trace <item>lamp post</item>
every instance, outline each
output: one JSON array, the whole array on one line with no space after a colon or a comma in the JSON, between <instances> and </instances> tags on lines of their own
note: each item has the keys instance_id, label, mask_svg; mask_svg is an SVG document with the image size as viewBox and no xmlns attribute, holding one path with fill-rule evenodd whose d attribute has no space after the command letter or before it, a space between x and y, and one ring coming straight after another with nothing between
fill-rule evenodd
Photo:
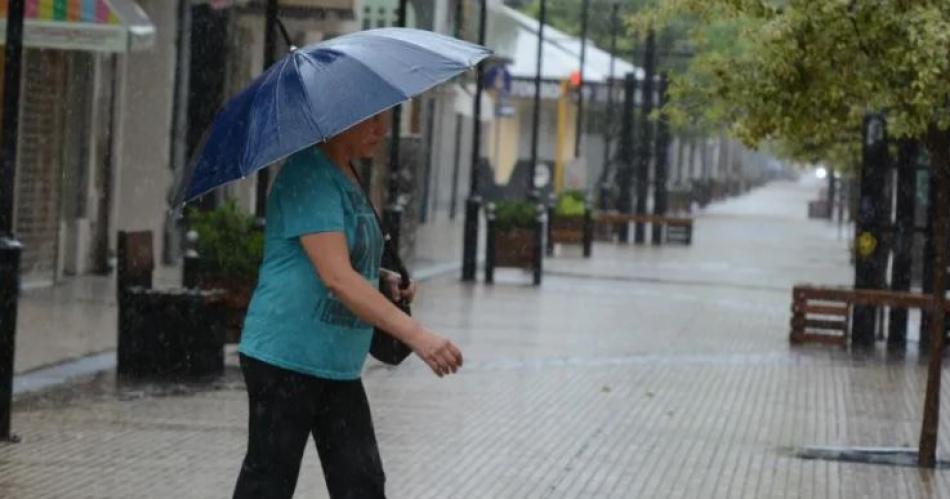
<instances>
[{"instance_id":1,"label":"lamp post","mask_svg":"<svg viewBox=\"0 0 950 499\"><path fill-rule=\"evenodd\" d=\"M625 75L624 84L624 96L621 120L621 127L619 147L620 167L617 177L617 181L619 185L619 190L616 207L619 212L625 214L631 214L633 206L631 189L634 173L634 148L633 141L635 96L637 88L637 82L636 73L630 72ZM617 225L617 231L620 242L629 243L629 224L624 223Z\"/></svg>"},{"instance_id":2,"label":"lamp post","mask_svg":"<svg viewBox=\"0 0 950 499\"><path fill-rule=\"evenodd\" d=\"M265 8L265 18L263 66L263 71L266 71L276 60L276 34L279 7L278 0L267 0ZM255 216L258 218L258 222L262 224L266 214L267 194L270 181L270 176L269 169L263 168L257 174L257 178L255 202Z\"/></svg>"},{"instance_id":3,"label":"lamp post","mask_svg":"<svg viewBox=\"0 0 950 499\"><path fill-rule=\"evenodd\" d=\"M481 138L482 134L481 117L481 105L484 88L484 73L485 61L478 63L476 74L476 89L474 98L473 113L474 118L473 129L469 193L466 203L463 240L463 254L462 281L474 281L476 277L479 217L482 201L479 189L479 169L481 162ZM484 46L485 42L487 26L487 0L480 0L480 9L478 33L478 44Z\"/></svg>"},{"instance_id":4,"label":"lamp post","mask_svg":"<svg viewBox=\"0 0 950 499\"><path fill-rule=\"evenodd\" d=\"M635 210L637 215L646 215L649 183L649 172L652 153L653 137L653 126L649 119L654 107L654 81L656 65L656 51L655 32L651 29L647 34L644 58L644 78L641 95L640 139L638 146L638 164L636 172L636 206ZM635 232L634 239L636 244L643 244L645 240L645 224L638 221L635 225Z\"/></svg>"},{"instance_id":5,"label":"lamp post","mask_svg":"<svg viewBox=\"0 0 950 499\"><path fill-rule=\"evenodd\" d=\"M533 120L531 141L530 166L528 197L533 201L539 201L540 195L535 184L535 180L537 171L539 140L539 132L541 101L541 89L544 33L544 28L546 20L546 0L540 0L540 5L538 22L537 51L534 97Z\"/></svg>"},{"instance_id":6,"label":"lamp post","mask_svg":"<svg viewBox=\"0 0 950 499\"><path fill-rule=\"evenodd\" d=\"M609 169L611 162L610 158L611 154L611 144L613 132L613 109L614 99L613 84L615 65L615 59L618 18L619 16L619 3L614 3L611 7L611 31L610 54L609 75L607 83L607 93L606 124L604 128L604 151L602 168L599 180L600 192L600 209L606 211L609 207L609 202L611 186L608 182L610 170Z\"/></svg>"},{"instance_id":7,"label":"lamp post","mask_svg":"<svg viewBox=\"0 0 950 499\"><path fill-rule=\"evenodd\" d=\"M668 196L667 187L669 163L668 151L670 140L670 132L669 121L665 115L661 115L656 127L655 148L654 155L655 159L654 186L654 200L653 213L657 216L665 216L668 208ZM658 84L658 107L662 110L667 103L668 77L665 72L661 72ZM652 243L657 246L663 243L663 227L659 224L652 224Z\"/></svg>"},{"instance_id":8,"label":"lamp post","mask_svg":"<svg viewBox=\"0 0 950 499\"><path fill-rule=\"evenodd\" d=\"M449 219L454 221L456 217L458 192L459 173L461 164L461 145L463 126L463 115L460 113L456 113L454 149L454 157L451 188L450 195L450 204ZM456 0L456 5L454 25L454 37L463 40L464 10L463 0Z\"/></svg>"},{"instance_id":9,"label":"lamp post","mask_svg":"<svg viewBox=\"0 0 950 499\"><path fill-rule=\"evenodd\" d=\"M583 128L584 98L585 74L587 35L590 0L583 0L582 4L581 21L581 44L579 77L578 88L578 99L575 132L575 149L574 154L575 158L580 157L581 153L580 147Z\"/></svg>"},{"instance_id":10,"label":"lamp post","mask_svg":"<svg viewBox=\"0 0 950 499\"><path fill-rule=\"evenodd\" d=\"M863 129L862 167L860 185L860 199L856 222L856 238L855 289L884 289L888 252L882 241L880 230L887 222L890 212L890 206L886 179L890 161L888 147L887 127L885 117L879 114L871 114L864 118ZM877 307L866 305L855 305L852 314L852 341L855 347L873 348L877 326Z\"/></svg>"},{"instance_id":11,"label":"lamp post","mask_svg":"<svg viewBox=\"0 0 950 499\"><path fill-rule=\"evenodd\" d=\"M2 132L2 161L0 170L0 440L17 441L11 434L11 421L17 304L19 289L19 265L22 246L13 236L13 216L15 189L16 157L18 140L23 31L25 0L10 0L8 5L4 73Z\"/></svg>"}]
</instances>

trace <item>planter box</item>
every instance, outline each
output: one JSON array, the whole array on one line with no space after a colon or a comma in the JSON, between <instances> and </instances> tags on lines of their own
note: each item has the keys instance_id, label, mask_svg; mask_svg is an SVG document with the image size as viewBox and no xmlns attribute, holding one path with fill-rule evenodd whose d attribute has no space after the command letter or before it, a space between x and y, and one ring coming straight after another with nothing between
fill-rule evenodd
<instances>
[{"instance_id":1,"label":"planter box","mask_svg":"<svg viewBox=\"0 0 950 499\"><path fill-rule=\"evenodd\" d=\"M118 325L117 372L123 376L169 380L217 375L222 373L224 368L224 325L222 314L222 303L223 293L219 291L169 290L158 291L140 287L131 287L120 293L119 321Z\"/></svg>"},{"instance_id":2,"label":"planter box","mask_svg":"<svg viewBox=\"0 0 950 499\"><path fill-rule=\"evenodd\" d=\"M550 236L552 243L569 244L579 245L584 243L584 216L572 216L570 217L554 217L551 222Z\"/></svg>"},{"instance_id":3,"label":"planter box","mask_svg":"<svg viewBox=\"0 0 950 499\"><path fill-rule=\"evenodd\" d=\"M204 290L220 290L224 292L221 302L221 307L224 318L225 328L224 338L226 343L239 343L244 319L248 309L251 297L256 286L257 277L241 279L206 276L199 276L196 288Z\"/></svg>"},{"instance_id":4,"label":"planter box","mask_svg":"<svg viewBox=\"0 0 950 499\"><path fill-rule=\"evenodd\" d=\"M494 244L495 252L494 266L499 267L513 267L529 269L534 268L534 260L538 242L535 228L513 228L505 230L496 230Z\"/></svg>"}]
</instances>

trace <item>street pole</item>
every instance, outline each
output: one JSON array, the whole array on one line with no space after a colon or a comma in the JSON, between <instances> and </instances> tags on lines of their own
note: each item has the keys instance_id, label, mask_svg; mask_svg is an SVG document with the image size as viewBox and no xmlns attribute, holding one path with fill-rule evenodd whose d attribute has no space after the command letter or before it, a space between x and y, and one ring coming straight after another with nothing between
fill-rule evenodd
<instances>
[{"instance_id":1,"label":"street pole","mask_svg":"<svg viewBox=\"0 0 950 499\"><path fill-rule=\"evenodd\" d=\"M613 83L615 71L615 59L618 18L619 16L619 3L614 3L611 7L612 11L611 16L611 31L610 54L609 75L607 83L607 103L604 132L604 153L601 173L599 181L600 191L600 209L605 211L609 209L609 201L611 186L608 182L610 170L611 158L611 146L613 131L613 99L614 95L613 88Z\"/></svg>"},{"instance_id":2,"label":"street pole","mask_svg":"<svg viewBox=\"0 0 950 499\"><path fill-rule=\"evenodd\" d=\"M828 213L827 218L832 222L834 218L834 208L837 195L837 182L835 176L835 172L833 168L827 168L827 177L828 181L827 190L827 199Z\"/></svg>"},{"instance_id":3,"label":"street pole","mask_svg":"<svg viewBox=\"0 0 950 499\"><path fill-rule=\"evenodd\" d=\"M656 71L656 47L654 30L650 29L647 35L644 59L644 79L641 96L640 140L638 146L638 165L636 173L636 215L647 215L647 200L649 188L649 177L653 143L653 128L650 117L654 107L654 79ZM645 224L638 221L635 225L635 244L641 244L645 243Z\"/></svg>"},{"instance_id":4,"label":"street pole","mask_svg":"<svg viewBox=\"0 0 950 499\"><path fill-rule=\"evenodd\" d=\"M657 124L655 153L654 198L653 214L657 216L666 216L668 200L667 189L669 161L668 154L670 139L670 132L669 121L665 115L661 115ZM668 77L666 73L661 73L659 83L659 106L661 110L667 104ZM662 244L663 228L660 224L653 223L652 228L652 244L657 245Z\"/></svg>"},{"instance_id":5,"label":"street pole","mask_svg":"<svg viewBox=\"0 0 950 499\"><path fill-rule=\"evenodd\" d=\"M543 33L546 20L546 0L540 0L540 6L538 22L537 51L534 99L533 120L531 142L530 168L528 196L532 201L539 201L540 195L535 184L535 180L537 171L539 138L539 133L541 102L541 92L543 49L544 37Z\"/></svg>"},{"instance_id":6,"label":"street pole","mask_svg":"<svg viewBox=\"0 0 950 499\"><path fill-rule=\"evenodd\" d=\"M624 82L624 94L623 109L621 117L621 127L619 148L620 154L620 168L618 172L619 193L617 201L617 210L624 214L630 214L633 208L631 186L633 179L633 136L635 99L637 84L636 74L632 72L626 74ZM629 223L621 223L618 228L618 236L620 241L624 243L629 242Z\"/></svg>"},{"instance_id":7,"label":"street pole","mask_svg":"<svg viewBox=\"0 0 950 499\"><path fill-rule=\"evenodd\" d=\"M478 64L476 74L476 87L473 112L474 119L472 143L469 193L466 203L465 218L464 222L462 276L462 281L475 281L476 277L479 217L482 201L479 191L479 168L481 164L481 137L482 133L481 116L481 105L484 88L484 69L485 65L484 61ZM487 0L480 0L480 8L478 34L478 44L484 46L485 42L487 25Z\"/></svg>"},{"instance_id":8,"label":"street pole","mask_svg":"<svg viewBox=\"0 0 950 499\"><path fill-rule=\"evenodd\" d=\"M266 0L265 13L264 48L263 61L264 59L263 72L271 67L276 60L277 23L279 7L278 0ZM255 202L255 215L262 225L266 215L267 194L270 181L269 169L265 168L260 170L257 175L257 180Z\"/></svg>"},{"instance_id":9,"label":"street pole","mask_svg":"<svg viewBox=\"0 0 950 499\"><path fill-rule=\"evenodd\" d=\"M857 235L855 243L855 289L883 289L888 256L882 236L881 229L890 218L890 204L888 200L886 176L889 164L888 142L885 118L877 113L865 117L863 127L863 160L860 184L860 199L856 223ZM857 305L853 307L852 324L852 341L855 347L873 348L877 326L877 307L868 305Z\"/></svg>"},{"instance_id":10,"label":"street pole","mask_svg":"<svg viewBox=\"0 0 950 499\"><path fill-rule=\"evenodd\" d=\"M10 0L8 6L4 74L2 131L2 160L0 178L0 441L17 441L16 437L11 434L11 421L16 328L19 287L19 266L22 247L13 234L16 158L18 140L23 31L25 0Z\"/></svg>"},{"instance_id":11,"label":"street pole","mask_svg":"<svg viewBox=\"0 0 950 499\"><path fill-rule=\"evenodd\" d=\"M899 142L897 162L897 194L895 220L894 250L891 273L891 289L895 291L910 291L913 258L914 222L915 207L918 143L909 139L903 139ZM897 307L890 309L888 333L888 348L895 350L905 349L908 318L908 311L904 308Z\"/></svg>"},{"instance_id":12,"label":"street pole","mask_svg":"<svg viewBox=\"0 0 950 499\"><path fill-rule=\"evenodd\" d=\"M590 0L583 0L582 4L581 21L581 41L580 66L579 73L577 113L575 131L575 149L574 154L575 158L580 157L581 153L580 147L583 130L584 96L586 54L589 7Z\"/></svg>"},{"instance_id":13,"label":"street pole","mask_svg":"<svg viewBox=\"0 0 950 499\"><path fill-rule=\"evenodd\" d=\"M461 158L461 144L464 116L460 113L456 113L455 141L454 142L454 158L450 196L450 203L449 220L454 221L456 217L458 194L458 182L460 174ZM464 7L464 0L456 0L454 35L456 39L463 39Z\"/></svg>"},{"instance_id":14,"label":"street pole","mask_svg":"<svg viewBox=\"0 0 950 499\"><path fill-rule=\"evenodd\" d=\"M402 104L392 107L392 114L390 140L389 171L388 188L386 204L383 214L383 229L388 239L397 252L400 252L401 226L403 208L400 199L400 178L401 174L400 153L400 148L402 120ZM402 28L406 27L407 0L398 0L396 26Z\"/></svg>"}]
</instances>

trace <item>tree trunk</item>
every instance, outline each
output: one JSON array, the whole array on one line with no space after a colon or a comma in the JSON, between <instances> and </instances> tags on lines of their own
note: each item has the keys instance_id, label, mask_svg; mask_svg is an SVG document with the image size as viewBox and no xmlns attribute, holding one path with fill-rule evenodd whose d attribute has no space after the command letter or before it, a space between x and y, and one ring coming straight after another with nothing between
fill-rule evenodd
<instances>
[{"instance_id":1,"label":"tree trunk","mask_svg":"<svg viewBox=\"0 0 950 499\"><path fill-rule=\"evenodd\" d=\"M936 464L936 452L939 423L939 402L944 341L944 309L947 261L948 211L948 169L950 169L950 133L938 129L932 125L927 137L927 147L930 154L932 170L935 180L934 239L933 292L930 326L930 355L923 418L919 448L919 466L933 468Z\"/></svg>"}]
</instances>

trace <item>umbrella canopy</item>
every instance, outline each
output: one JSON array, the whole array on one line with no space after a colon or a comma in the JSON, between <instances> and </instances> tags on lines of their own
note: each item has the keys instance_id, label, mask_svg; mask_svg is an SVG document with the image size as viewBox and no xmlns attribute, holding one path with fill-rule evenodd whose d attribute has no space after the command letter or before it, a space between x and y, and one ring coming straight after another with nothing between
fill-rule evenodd
<instances>
[{"instance_id":1,"label":"umbrella canopy","mask_svg":"<svg viewBox=\"0 0 950 499\"><path fill-rule=\"evenodd\" d=\"M353 33L293 51L269 69L225 105L215 120L199 154L182 176L173 202L176 206L227 183L245 177L302 149L323 141L376 114L401 103L471 68L491 53L486 48L432 32L405 28L384 28Z\"/></svg>"}]
</instances>

